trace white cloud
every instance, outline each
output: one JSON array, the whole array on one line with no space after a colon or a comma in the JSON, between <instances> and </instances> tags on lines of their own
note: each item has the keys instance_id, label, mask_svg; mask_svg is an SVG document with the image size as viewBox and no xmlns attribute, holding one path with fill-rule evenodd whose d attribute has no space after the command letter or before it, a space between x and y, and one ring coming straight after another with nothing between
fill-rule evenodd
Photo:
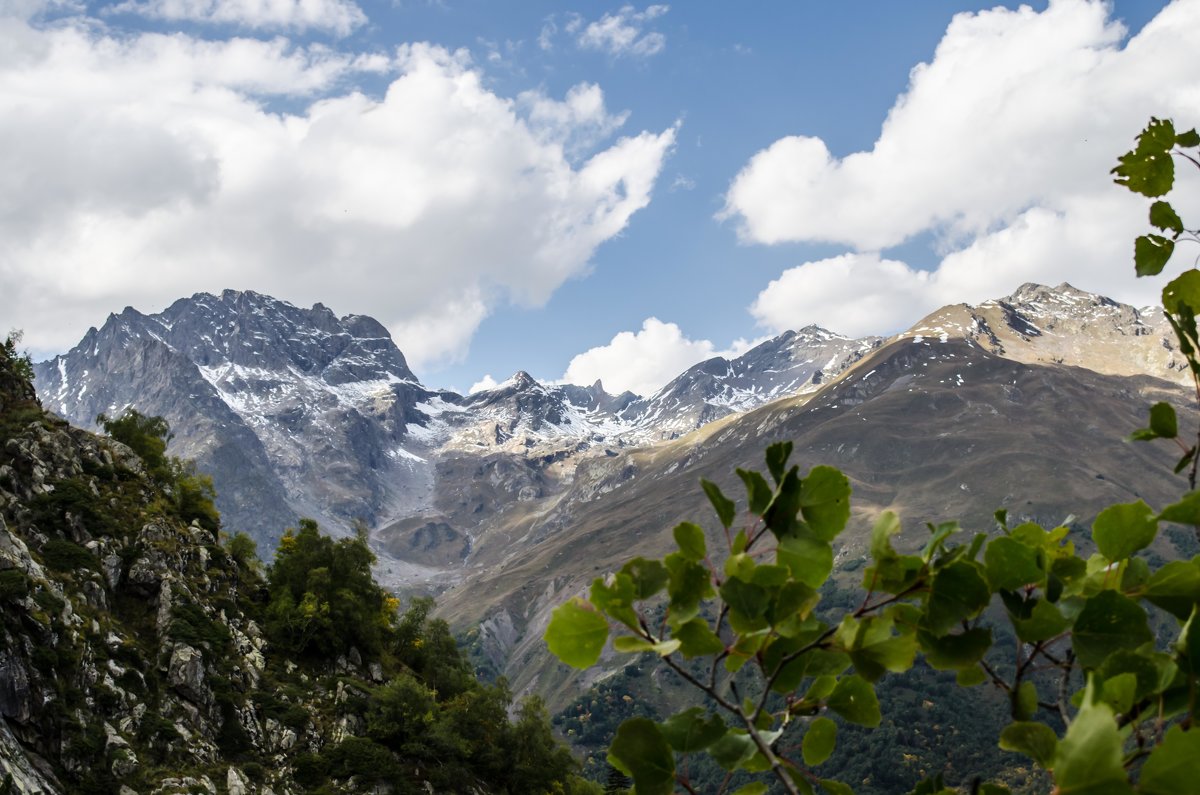
<instances>
[{"instance_id":1,"label":"white cloud","mask_svg":"<svg viewBox=\"0 0 1200 795\"><path fill-rule=\"evenodd\" d=\"M652 5L639 12L633 5L624 5L616 13L606 14L598 20L587 22L577 15L568 22L566 29L568 33L577 34L576 42L580 48L603 52L615 57L629 56L634 57L649 57L662 51L666 44L665 35L655 31L643 32L646 23L666 13L670 7L666 5ZM554 31L548 32L542 28L548 42Z\"/></svg>"},{"instance_id":2,"label":"white cloud","mask_svg":"<svg viewBox=\"0 0 1200 795\"><path fill-rule=\"evenodd\" d=\"M467 394L474 394L483 391L490 390L496 388L499 384L490 373L483 375L483 378L471 385Z\"/></svg>"},{"instance_id":3,"label":"white cloud","mask_svg":"<svg viewBox=\"0 0 1200 795\"><path fill-rule=\"evenodd\" d=\"M150 18L172 21L188 21L215 24L229 24L251 29L302 31L313 29L344 36L366 23L367 17L359 6L350 0L128 0L105 11L110 14L134 14Z\"/></svg>"},{"instance_id":4,"label":"white cloud","mask_svg":"<svg viewBox=\"0 0 1200 795\"><path fill-rule=\"evenodd\" d=\"M114 34L86 19L46 26L0 17L0 276L0 315L24 330L31 349L46 352L67 348L109 312L129 304L150 311L198 290L253 289L301 304L321 301L342 311L372 314L389 326L416 368L462 357L479 322L498 304L540 305L569 277L585 272L595 248L620 232L650 196L676 130L628 136L577 162L565 155L563 142L614 129L596 86L574 88L557 117L544 96L538 111L489 91L467 55L426 44L405 45L389 56L346 54L323 47L293 47L283 40L204 41L179 34ZM371 97L352 89L362 72L383 73L390 82L383 96ZM300 110L273 113L266 104L281 97L311 98Z\"/></svg>"},{"instance_id":5,"label":"white cloud","mask_svg":"<svg viewBox=\"0 0 1200 795\"><path fill-rule=\"evenodd\" d=\"M1123 47L1124 28L1109 17L1111 5L1097 0L1053 0L1045 11L997 9L954 17L930 63L914 67L906 93L897 99L872 150L835 158L821 139L801 136L782 138L754 156L731 183L723 216L737 219L743 241L770 244L792 241L840 243L862 252L885 250L920 234L931 234L944 258L928 278L872 259L878 280L855 287L878 297L893 289L921 304L984 298L1006 293L1026 279L1055 283L1066 280L1128 300L1143 300L1152 295L1153 285L1132 278L1131 239L1145 227L1145 202L1112 185L1108 171L1151 115L1172 116L1189 126L1200 122L1200 13L1200 2L1181 0L1171 4ZM840 289L826 278L836 268L867 268L867 259L802 264L765 291L796 295L800 285L835 296ZM755 315L771 326L785 300L766 296L757 301ZM819 307L825 299L812 292L804 304ZM884 312L877 330L895 314Z\"/></svg>"},{"instance_id":6,"label":"white cloud","mask_svg":"<svg viewBox=\"0 0 1200 795\"><path fill-rule=\"evenodd\" d=\"M572 358L561 382L588 385L601 380L607 392L614 394L627 390L643 396L649 396L692 365L716 356L734 357L743 353L755 344L739 339L725 351L719 351L709 340L690 340L677 325L651 317L644 321L641 330L635 332L621 331L608 344L592 348Z\"/></svg>"}]
</instances>

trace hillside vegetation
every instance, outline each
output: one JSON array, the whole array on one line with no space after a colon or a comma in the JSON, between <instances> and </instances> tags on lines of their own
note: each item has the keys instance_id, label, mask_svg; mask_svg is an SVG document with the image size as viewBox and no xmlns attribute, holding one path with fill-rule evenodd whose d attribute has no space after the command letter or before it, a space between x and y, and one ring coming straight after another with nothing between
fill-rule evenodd
<instances>
[{"instance_id":1,"label":"hillside vegetation","mask_svg":"<svg viewBox=\"0 0 1200 795\"><path fill-rule=\"evenodd\" d=\"M223 536L209 479L165 453L169 430L161 420L134 413L101 420L111 439L76 429L43 411L29 382L30 367L10 339L0 350L0 721L0 792L57 793L309 792L584 793L600 790L574 776L575 762L551 734L546 713L535 698L516 706L504 681L488 685L477 682L444 623L430 617L431 602L418 600L404 608L371 577L372 555L360 537L333 541L308 520L284 534L275 564L263 569L247 536Z\"/></svg>"}]
</instances>

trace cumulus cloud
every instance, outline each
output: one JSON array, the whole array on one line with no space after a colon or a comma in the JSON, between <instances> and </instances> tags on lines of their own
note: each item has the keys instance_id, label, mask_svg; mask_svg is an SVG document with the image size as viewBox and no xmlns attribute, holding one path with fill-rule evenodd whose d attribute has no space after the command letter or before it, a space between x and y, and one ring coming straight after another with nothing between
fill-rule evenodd
<instances>
[{"instance_id":1,"label":"cumulus cloud","mask_svg":"<svg viewBox=\"0 0 1200 795\"><path fill-rule=\"evenodd\" d=\"M366 15L358 5L348 0L127 0L105 11L110 14L134 14L155 19L232 25L252 29L301 31L312 30L324 31L340 36L347 35L367 21Z\"/></svg>"},{"instance_id":2,"label":"cumulus cloud","mask_svg":"<svg viewBox=\"0 0 1200 795\"><path fill-rule=\"evenodd\" d=\"M678 325L652 317L645 320L638 332L623 331L615 335L608 344L592 348L572 358L563 377L562 382L587 385L601 379L607 392L615 394L626 390L648 397L690 366L716 356L733 357L745 352L753 344L739 339L725 351L718 351L711 341L687 339Z\"/></svg>"},{"instance_id":3,"label":"cumulus cloud","mask_svg":"<svg viewBox=\"0 0 1200 795\"><path fill-rule=\"evenodd\" d=\"M499 384L489 372L483 376L483 378L472 384L468 391L468 394L474 394L483 391L490 390L496 388Z\"/></svg>"},{"instance_id":4,"label":"cumulus cloud","mask_svg":"<svg viewBox=\"0 0 1200 795\"><path fill-rule=\"evenodd\" d=\"M892 293L925 306L952 300L975 300L1008 292L1025 279L1056 283L1065 280L1131 300L1150 300L1154 285L1132 279L1131 238L1144 228L1145 202L1112 185L1108 171L1151 115L1172 116L1189 125L1200 119L1200 59L1200 3L1184 0L1169 4L1132 40L1100 0L1053 0L1045 11L996 9L954 17L930 62L913 68L908 88L891 109L873 149L836 157L819 137L785 137L753 156L730 185L722 217L735 219L743 241L756 243L819 242L843 244L858 252L883 251L920 235L931 235L941 258L935 271L922 279L918 272L877 257L838 258L799 266L777 280L755 304L754 315L773 327L788 296L800 297L815 309L842 291L829 274L867 269L877 277L855 287L881 299ZM893 318L885 311L874 331Z\"/></svg>"},{"instance_id":5,"label":"cumulus cloud","mask_svg":"<svg viewBox=\"0 0 1200 795\"><path fill-rule=\"evenodd\" d=\"M372 314L385 323L416 368L461 357L480 321L498 304L541 305L567 279L585 271L595 248L622 231L634 213L647 204L676 130L629 135L577 160L567 156L565 142L615 129L597 87L574 88L557 111L552 98L539 97L537 109L491 92L467 54L425 44L403 45L390 54L346 54L321 46L296 47L281 39L200 40L181 34L118 34L85 18L43 26L11 17L0 21L0 225L0 308L11 326L23 327L31 349L47 352L66 348L109 312L129 304L154 311L182 295L231 288L259 290L301 304L321 301L342 311ZM390 80L382 96L369 96L353 88L364 72Z\"/></svg>"},{"instance_id":6,"label":"cumulus cloud","mask_svg":"<svg viewBox=\"0 0 1200 795\"><path fill-rule=\"evenodd\" d=\"M615 57L649 57L662 51L666 44L666 36L656 31L645 31L645 24L669 11L668 5L651 5L641 12L631 5L625 5L616 12L602 16L599 20L588 22L578 15L573 16L566 26L567 32L576 36L576 44L583 49L603 52ZM543 27L543 36L547 42L542 49L549 49L549 40L555 31Z\"/></svg>"}]
</instances>

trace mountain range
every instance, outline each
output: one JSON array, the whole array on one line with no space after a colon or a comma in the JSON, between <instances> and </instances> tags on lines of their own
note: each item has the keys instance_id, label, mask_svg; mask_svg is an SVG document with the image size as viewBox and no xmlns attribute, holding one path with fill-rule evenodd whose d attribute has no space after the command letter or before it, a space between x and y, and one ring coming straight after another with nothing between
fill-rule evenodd
<instances>
[{"instance_id":1,"label":"mountain range","mask_svg":"<svg viewBox=\"0 0 1200 795\"><path fill-rule=\"evenodd\" d=\"M1184 368L1162 310L1134 308L1072 287L1027 284L1002 299L943 307L894 337L851 339L811 325L769 340L735 359L714 358L689 368L653 395L609 394L602 387L540 383L522 371L490 390L464 395L422 386L380 323L362 316L338 316L320 304L306 310L250 291L194 295L153 316L126 308L64 355L36 365L36 386L46 407L83 426L128 407L167 418L175 434L171 449L213 475L226 529L250 531L266 554L298 516L316 517L332 534L348 534L356 520L365 523L380 559L379 576L393 588L439 592L439 612L471 638L479 658L508 676L518 691L536 691L562 705L579 683L546 656L540 638L551 608L636 554L659 555L670 545L670 527L687 518L715 531L697 482L703 476L736 493L735 467L759 467L762 448L773 441L792 438L802 464L830 463L846 471L855 490L853 522L837 558L848 573L864 555L865 529L880 510L893 509L905 517L908 543L918 544L920 522L959 519L973 529L988 529L994 509L1052 524L1072 515L1086 521L1106 504L1140 497L1159 505L1174 495L1169 453L1123 441L1155 399L1186 403Z\"/></svg>"}]
</instances>

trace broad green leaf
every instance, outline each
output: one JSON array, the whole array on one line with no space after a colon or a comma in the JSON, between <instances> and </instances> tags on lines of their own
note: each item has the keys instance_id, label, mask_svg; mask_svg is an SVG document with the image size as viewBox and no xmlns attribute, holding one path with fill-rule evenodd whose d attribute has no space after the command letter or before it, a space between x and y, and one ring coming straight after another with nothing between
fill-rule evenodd
<instances>
[{"instance_id":1,"label":"broad green leaf","mask_svg":"<svg viewBox=\"0 0 1200 795\"><path fill-rule=\"evenodd\" d=\"M828 707L850 722L874 728L880 724L881 714L878 700L871 684L857 674L841 678L826 702Z\"/></svg>"},{"instance_id":2,"label":"broad green leaf","mask_svg":"<svg viewBox=\"0 0 1200 795\"><path fill-rule=\"evenodd\" d=\"M1120 157L1118 166L1112 169L1116 181L1133 191L1152 198L1164 195L1171 190L1174 180L1174 164L1169 151L1175 146L1176 137L1173 125L1169 120L1152 119L1151 123L1139 135L1135 149Z\"/></svg>"},{"instance_id":3,"label":"broad green leaf","mask_svg":"<svg viewBox=\"0 0 1200 795\"><path fill-rule=\"evenodd\" d=\"M958 671L956 677L956 682L958 686L966 688L976 686L988 681L988 676L978 665L970 668L966 668Z\"/></svg>"},{"instance_id":4,"label":"broad green leaf","mask_svg":"<svg viewBox=\"0 0 1200 795\"><path fill-rule=\"evenodd\" d=\"M585 669L595 664L608 637L609 627L604 617L581 598L574 598L555 609L544 636L548 648L563 663L579 669Z\"/></svg>"},{"instance_id":5,"label":"broad green leaf","mask_svg":"<svg viewBox=\"0 0 1200 795\"><path fill-rule=\"evenodd\" d=\"M1162 743L1151 754L1142 767L1139 782L1139 792L1143 795L1180 795L1200 792L1200 730L1192 729L1186 731L1178 724L1168 730Z\"/></svg>"},{"instance_id":6,"label":"broad green leaf","mask_svg":"<svg viewBox=\"0 0 1200 795\"><path fill-rule=\"evenodd\" d=\"M701 601L713 595L710 570L703 565L689 560L680 553L672 553L664 559L669 575L668 585L670 618L672 625L678 625L695 617L698 613Z\"/></svg>"},{"instance_id":7,"label":"broad green leaf","mask_svg":"<svg viewBox=\"0 0 1200 795\"><path fill-rule=\"evenodd\" d=\"M1168 506L1162 510L1158 516L1158 521L1172 522L1181 524L1200 525L1200 491L1190 491L1178 502Z\"/></svg>"},{"instance_id":8,"label":"broad green leaf","mask_svg":"<svg viewBox=\"0 0 1200 795\"><path fill-rule=\"evenodd\" d=\"M812 588L818 588L827 580L833 569L833 550L828 542L806 536L794 536L781 539L778 543L776 558L779 563L786 566L797 580Z\"/></svg>"},{"instance_id":9,"label":"broad green leaf","mask_svg":"<svg viewBox=\"0 0 1200 795\"><path fill-rule=\"evenodd\" d=\"M590 592L590 601L606 615L633 629L638 628L638 618L633 606L636 599L636 590L633 580L627 573L619 572L612 576L610 582L606 582L605 578L597 578L593 581Z\"/></svg>"},{"instance_id":10,"label":"broad green leaf","mask_svg":"<svg viewBox=\"0 0 1200 795\"><path fill-rule=\"evenodd\" d=\"M831 779L820 779L820 786L830 795L854 795L853 789L848 785L839 781Z\"/></svg>"},{"instance_id":11,"label":"broad green leaf","mask_svg":"<svg viewBox=\"0 0 1200 795\"><path fill-rule=\"evenodd\" d=\"M844 653L815 649L804 654L786 664L780 672L772 689L778 692L785 693L797 689L805 677L816 677L841 674L851 665L850 657ZM768 669L773 663L768 663Z\"/></svg>"},{"instance_id":12,"label":"broad green leaf","mask_svg":"<svg viewBox=\"0 0 1200 795\"><path fill-rule=\"evenodd\" d=\"M1110 561L1120 561L1128 558L1152 542L1157 532L1157 521L1154 513L1144 501L1139 500L1134 503L1112 505L1100 512L1093 525L1092 535L1101 554Z\"/></svg>"},{"instance_id":13,"label":"broad green leaf","mask_svg":"<svg viewBox=\"0 0 1200 795\"><path fill-rule=\"evenodd\" d=\"M1189 148L1200 147L1200 135L1194 127L1193 129L1177 134L1176 139L1176 145L1180 147Z\"/></svg>"},{"instance_id":14,"label":"broad green leaf","mask_svg":"<svg viewBox=\"0 0 1200 795\"><path fill-rule=\"evenodd\" d=\"M820 593L804 583L793 580L783 585L778 591L768 613L768 621L784 636L794 636L801 631L811 612L820 601Z\"/></svg>"},{"instance_id":15,"label":"broad green leaf","mask_svg":"<svg viewBox=\"0 0 1200 795\"><path fill-rule=\"evenodd\" d=\"M749 509L753 514L761 515L771 502L773 495L773 490L759 472L745 470L738 468L736 472L746 486Z\"/></svg>"},{"instance_id":16,"label":"broad green leaf","mask_svg":"<svg viewBox=\"0 0 1200 795\"><path fill-rule=\"evenodd\" d=\"M765 524L775 537L781 539L794 535L799 527L797 516L800 510L801 483L798 472L798 467L793 466L786 472L770 505L762 514Z\"/></svg>"},{"instance_id":17,"label":"broad green leaf","mask_svg":"<svg viewBox=\"0 0 1200 795\"><path fill-rule=\"evenodd\" d=\"M1038 697L1036 686L1031 682L1027 680L1020 683L1019 687L1012 694L1012 710L1014 718L1018 721L1026 721L1032 718L1038 709Z\"/></svg>"},{"instance_id":18,"label":"broad green leaf","mask_svg":"<svg viewBox=\"0 0 1200 795\"><path fill-rule=\"evenodd\" d=\"M1160 200L1155 202L1151 205L1149 216L1151 225L1161 230L1173 232L1176 237L1184 231L1182 220L1169 203L1165 201Z\"/></svg>"},{"instance_id":19,"label":"broad green leaf","mask_svg":"<svg viewBox=\"0 0 1200 795\"><path fill-rule=\"evenodd\" d=\"M837 682L836 676L827 674L815 678L805 694L805 699L812 699L819 700L827 698L835 689Z\"/></svg>"},{"instance_id":20,"label":"broad green leaf","mask_svg":"<svg viewBox=\"0 0 1200 795\"><path fill-rule=\"evenodd\" d=\"M1039 599L1034 602L1029 618L1020 619L1013 618L1012 622L1018 638L1022 641L1028 643L1034 643L1051 639L1064 632L1069 627L1069 621L1055 605L1044 599Z\"/></svg>"},{"instance_id":21,"label":"broad green leaf","mask_svg":"<svg viewBox=\"0 0 1200 795\"><path fill-rule=\"evenodd\" d=\"M1096 672L1107 681L1123 675L1132 675L1135 680L1134 699L1141 699L1154 692L1158 689L1160 673L1154 660L1142 653L1131 651L1118 651L1108 657Z\"/></svg>"},{"instance_id":22,"label":"broad green leaf","mask_svg":"<svg viewBox=\"0 0 1200 795\"><path fill-rule=\"evenodd\" d=\"M709 626L708 622L701 618L695 618L680 625L674 629L671 635L681 643L679 650L685 657L689 658L718 654L725 649L725 645Z\"/></svg>"},{"instance_id":23,"label":"broad green leaf","mask_svg":"<svg viewBox=\"0 0 1200 795\"><path fill-rule=\"evenodd\" d=\"M701 479L701 486L714 508L723 526L727 529L731 526L736 515L736 507L734 502L726 497L715 483Z\"/></svg>"},{"instance_id":24,"label":"broad green leaf","mask_svg":"<svg viewBox=\"0 0 1200 795\"><path fill-rule=\"evenodd\" d=\"M964 620L977 616L989 604L991 592L975 564L960 561L940 570L933 580L926 610L925 627L935 635L944 635Z\"/></svg>"},{"instance_id":25,"label":"broad green leaf","mask_svg":"<svg viewBox=\"0 0 1200 795\"><path fill-rule=\"evenodd\" d=\"M931 537L922 550L921 555L922 559L928 563L940 552L946 540L953 534L962 530L958 522L943 522L936 526L930 525Z\"/></svg>"},{"instance_id":26,"label":"broad green leaf","mask_svg":"<svg viewBox=\"0 0 1200 795\"><path fill-rule=\"evenodd\" d=\"M878 617L868 617L860 620L847 615L839 627L836 638L850 656L857 672L868 681L878 681L887 671L898 672L905 671L912 667L917 648L917 637L912 633L898 635L893 633L894 623L890 618Z\"/></svg>"},{"instance_id":27,"label":"broad green leaf","mask_svg":"<svg viewBox=\"0 0 1200 795\"><path fill-rule=\"evenodd\" d=\"M728 729L722 719L716 715L710 715L704 708L696 706L676 714L659 725L662 735L675 751L685 753L703 750L722 737Z\"/></svg>"},{"instance_id":28,"label":"broad green leaf","mask_svg":"<svg viewBox=\"0 0 1200 795\"><path fill-rule=\"evenodd\" d=\"M1080 708L1058 747L1053 768L1057 795L1131 795L1133 791L1129 785L1127 775L1122 764L1122 737L1110 706L1094 699L1094 685L1090 676Z\"/></svg>"},{"instance_id":29,"label":"broad green leaf","mask_svg":"<svg viewBox=\"0 0 1200 795\"><path fill-rule=\"evenodd\" d=\"M989 628L976 627L957 634L949 634L939 637L925 631L919 631L917 635L926 660L933 668L941 670L979 670L978 665L992 644L992 634Z\"/></svg>"},{"instance_id":30,"label":"broad green leaf","mask_svg":"<svg viewBox=\"0 0 1200 795\"><path fill-rule=\"evenodd\" d=\"M707 555L705 534L702 528L695 524L688 522L683 522L674 528L673 535L682 555L689 560L696 562L703 561Z\"/></svg>"},{"instance_id":31,"label":"broad green leaf","mask_svg":"<svg viewBox=\"0 0 1200 795\"><path fill-rule=\"evenodd\" d=\"M759 782L751 782L735 790L731 795L765 795L768 791L768 787L765 783Z\"/></svg>"},{"instance_id":32,"label":"broad green leaf","mask_svg":"<svg viewBox=\"0 0 1200 795\"><path fill-rule=\"evenodd\" d=\"M1172 256L1175 245L1174 241L1156 234L1139 235L1135 240L1135 247L1134 256L1136 273L1140 276L1151 276L1160 274Z\"/></svg>"},{"instance_id":33,"label":"broad green leaf","mask_svg":"<svg viewBox=\"0 0 1200 795\"><path fill-rule=\"evenodd\" d=\"M1185 310L1189 310L1193 315L1200 311L1200 271L1188 269L1165 286L1162 295L1164 309L1171 315L1177 317L1183 315Z\"/></svg>"},{"instance_id":34,"label":"broad green leaf","mask_svg":"<svg viewBox=\"0 0 1200 795\"><path fill-rule=\"evenodd\" d=\"M708 753L721 767L727 770L736 770L751 759L757 752L757 748L753 740L745 730L735 729L729 731L708 747Z\"/></svg>"},{"instance_id":35,"label":"broad green leaf","mask_svg":"<svg viewBox=\"0 0 1200 795\"><path fill-rule=\"evenodd\" d=\"M801 514L815 535L822 540L831 541L841 533L849 519L851 488L848 480L844 474L835 468L827 466L817 466L802 480L799 497Z\"/></svg>"},{"instance_id":36,"label":"broad green leaf","mask_svg":"<svg viewBox=\"0 0 1200 795\"><path fill-rule=\"evenodd\" d=\"M1200 606L1194 607L1191 614L1180 630L1180 637L1176 643L1176 647L1181 655L1180 666L1183 670L1196 674L1200 672L1200 621L1198 617L1200 613Z\"/></svg>"},{"instance_id":37,"label":"broad green leaf","mask_svg":"<svg viewBox=\"0 0 1200 795\"><path fill-rule=\"evenodd\" d=\"M1137 688L1137 676L1132 673L1123 673L1104 680L1101 689L1101 698L1112 707L1115 713L1122 714L1128 711L1133 705Z\"/></svg>"},{"instance_id":38,"label":"broad green leaf","mask_svg":"<svg viewBox=\"0 0 1200 795\"><path fill-rule=\"evenodd\" d=\"M1191 561L1171 561L1164 565L1150 577L1141 594L1146 599L1157 606L1171 613L1181 620L1186 620L1195 605L1200 602L1200 566Z\"/></svg>"},{"instance_id":39,"label":"broad green leaf","mask_svg":"<svg viewBox=\"0 0 1200 795\"><path fill-rule=\"evenodd\" d=\"M628 561L622 568L620 572L629 576L633 584L636 599L641 600L652 597L666 586L668 579L668 572L660 561L638 557Z\"/></svg>"},{"instance_id":40,"label":"broad green leaf","mask_svg":"<svg viewBox=\"0 0 1200 795\"><path fill-rule=\"evenodd\" d=\"M1145 611L1130 599L1112 590L1105 590L1087 600L1082 610L1076 618L1072 634L1072 640L1077 659L1084 668L1094 668L1102 664L1109 655L1122 649L1134 649L1153 639L1153 634L1149 628Z\"/></svg>"},{"instance_id":41,"label":"broad green leaf","mask_svg":"<svg viewBox=\"0 0 1200 795\"><path fill-rule=\"evenodd\" d=\"M1150 428L1160 437L1165 439L1174 438L1178 435L1178 426L1177 417L1174 409L1170 404L1163 402L1153 404L1150 410Z\"/></svg>"},{"instance_id":42,"label":"broad green leaf","mask_svg":"<svg viewBox=\"0 0 1200 795\"><path fill-rule=\"evenodd\" d=\"M813 767L821 764L829 758L835 748L837 726L830 718L818 717L809 725L802 742L802 755L806 765Z\"/></svg>"},{"instance_id":43,"label":"broad green leaf","mask_svg":"<svg viewBox=\"0 0 1200 795\"><path fill-rule=\"evenodd\" d=\"M771 602L767 590L759 586L731 577L721 584L719 590L721 597L730 608L730 624L739 632L743 632L764 629L768 626L764 616Z\"/></svg>"},{"instance_id":44,"label":"broad green leaf","mask_svg":"<svg viewBox=\"0 0 1200 795\"><path fill-rule=\"evenodd\" d=\"M675 775L674 756L658 725L647 718L635 717L624 721L619 727L608 751L608 762L633 778L636 791L639 795L670 795L674 791Z\"/></svg>"},{"instance_id":45,"label":"broad green leaf","mask_svg":"<svg viewBox=\"0 0 1200 795\"><path fill-rule=\"evenodd\" d=\"M765 453L766 462L770 473L776 484L780 483L786 470L787 461L793 449L793 443L788 441L774 443L768 446Z\"/></svg>"},{"instance_id":46,"label":"broad green leaf","mask_svg":"<svg viewBox=\"0 0 1200 795\"><path fill-rule=\"evenodd\" d=\"M1039 765L1046 769L1053 767L1058 743L1058 739L1054 731L1044 724L1032 722L1014 722L1001 731L999 747L1004 750L1018 752L1030 757Z\"/></svg>"},{"instance_id":47,"label":"broad green leaf","mask_svg":"<svg viewBox=\"0 0 1200 795\"><path fill-rule=\"evenodd\" d=\"M992 539L987 545L984 554L987 577L993 591L1002 590L1015 590L1029 584L1041 584L1045 577L1045 572L1039 562L1044 554L1038 549L1030 546L1010 536L1003 536Z\"/></svg>"}]
</instances>

